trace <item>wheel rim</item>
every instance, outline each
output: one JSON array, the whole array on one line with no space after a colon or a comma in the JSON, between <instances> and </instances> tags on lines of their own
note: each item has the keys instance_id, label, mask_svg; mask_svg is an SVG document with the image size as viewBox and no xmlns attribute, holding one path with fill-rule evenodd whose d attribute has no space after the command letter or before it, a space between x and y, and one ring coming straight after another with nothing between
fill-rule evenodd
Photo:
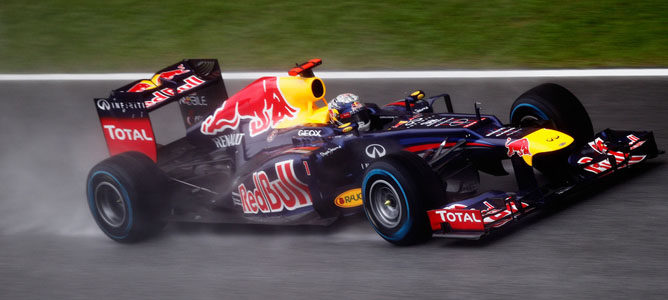
<instances>
[{"instance_id":1,"label":"wheel rim","mask_svg":"<svg viewBox=\"0 0 668 300\"><path fill-rule=\"evenodd\" d=\"M530 122L534 122L539 120L539 118L535 116L531 115L526 115L521 118L520 123Z\"/></svg>"},{"instance_id":2,"label":"wheel rim","mask_svg":"<svg viewBox=\"0 0 668 300\"><path fill-rule=\"evenodd\" d=\"M112 184L105 181L98 184L95 189L94 197L97 211L102 220L110 226L116 228L121 226L125 221L127 217L127 213L126 204L119 190Z\"/></svg>"},{"instance_id":3,"label":"wheel rim","mask_svg":"<svg viewBox=\"0 0 668 300\"><path fill-rule=\"evenodd\" d=\"M382 180L378 180L371 185L369 197L371 210L376 219L386 228L393 228L398 226L401 221L402 208L400 202L400 197L392 185L386 181Z\"/></svg>"},{"instance_id":4,"label":"wheel rim","mask_svg":"<svg viewBox=\"0 0 668 300\"><path fill-rule=\"evenodd\" d=\"M522 116L519 122L520 125L523 126L530 126L536 124L540 120L542 120L543 119L539 117L534 115L528 114L523 116Z\"/></svg>"}]
</instances>

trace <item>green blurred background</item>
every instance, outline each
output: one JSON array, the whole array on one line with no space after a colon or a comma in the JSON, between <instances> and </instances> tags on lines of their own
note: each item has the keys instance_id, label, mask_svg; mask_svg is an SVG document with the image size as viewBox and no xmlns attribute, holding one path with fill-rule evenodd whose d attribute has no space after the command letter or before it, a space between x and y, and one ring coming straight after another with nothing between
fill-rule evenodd
<instances>
[{"instance_id":1,"label":"green blurred background","mask_svg":"<svg viewBox=\"0 0 668 300\"><path fill-rule=\"evenodd\" d=\"M423 1L215 1L85 1L81 0L33 1L1 0L0 8L0 72L32 73L41 72L153 71L183 58L192 57L219 58L225 70L282 70L313 57L323 58L327 70L350 69L468 69L606 67L668 67L668 0L632 1L537 1Z\"/></svg>"}]
</instances>

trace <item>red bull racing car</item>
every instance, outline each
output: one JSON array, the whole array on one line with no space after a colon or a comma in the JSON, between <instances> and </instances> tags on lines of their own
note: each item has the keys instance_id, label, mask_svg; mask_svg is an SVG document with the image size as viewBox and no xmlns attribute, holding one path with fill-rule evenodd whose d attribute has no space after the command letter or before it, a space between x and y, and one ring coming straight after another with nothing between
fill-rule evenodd
<instances>
[{"instance_id":1,"label":"red bull racing car","mask_svg":"<svg viewBox=\"0 0 668 300\"><path fill-rule=\"evenodd\" d=\"M222 222L276 224L329 224L342 217L364 212L377 234L393 244L406 245L422 242L433 236L469 238L479 238L529 214L549 202L561 198L605 176L637 166L659 154L652 131L605 130L595 134L589 117L579 100L565 88L555 84L542 84L521 95L510 108L510 123L504 124L496 116L481 114L477 106L475 114L453 113L449 95L444 94L427 97L420 91L384 106L360 102L353 94L345 94L326 102L324 81L314 75L313 68L322 63L317 58L293 68L286 77L262 77L228 98L217 60L209 59L188 59L161 70L150 79L136 81L113 91L109 97L94 99L104 135L111 156L93 167L86 181L88 204L95 221L107 236L118 242L137 241L157 233L169 221ZM171 102L178 102L187 135L167 145L157 145L149 114ZM481 190L480 173L501 176L514 174L518 188L513 191ZM445 103L448 112L434 113L436 101Z\"/></svg>"}]
</instances>

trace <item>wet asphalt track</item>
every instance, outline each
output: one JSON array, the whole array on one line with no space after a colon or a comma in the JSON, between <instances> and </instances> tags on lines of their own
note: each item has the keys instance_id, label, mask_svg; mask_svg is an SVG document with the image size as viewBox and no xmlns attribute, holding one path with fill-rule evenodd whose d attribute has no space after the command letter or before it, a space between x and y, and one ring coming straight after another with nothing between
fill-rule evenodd
<instances>
[{"instance_id":1,"label":"wet asphalt track","mask_svg":"<svg viewBox=\"0 0 668 300\"><path fill-rule=\"evenodd\" d=\"M665 155L627 176L614 178L608 188L592 187L591 193L563 202L500 235L481 241L434 240L425 245L407 248L392 247L381 239L362 218L351 218L331 227L274 227L227 225L170 225L162 236L144 243L128 246L111 242L96 227L87 210L84 193L85 177L90 167L107 155L104 141L91 98L102 96L125 82L0 82L0 299L131 299L152 298L165 299L324 298L397 298L410 297L446 299L518 297L525 298L665 298L668 293L668 174ZM668 149L668 78L512 79L326 81L328 98L345 91L358 92L366 101L383 102L400 98L415 87L432 94L447 91L452 94L456 111L473 112L473 100L483 102L484 111L506 119L511 102L523 91L547 80L565 85L580 98L591 115L595 128L654 129L660 149ZM183 130L175 107L155 116L159 142L177 137ZM228 90L235 93L246 81L228 82ZM511 189L512 178L500 181Z\"/></svg>"}]
</instances>

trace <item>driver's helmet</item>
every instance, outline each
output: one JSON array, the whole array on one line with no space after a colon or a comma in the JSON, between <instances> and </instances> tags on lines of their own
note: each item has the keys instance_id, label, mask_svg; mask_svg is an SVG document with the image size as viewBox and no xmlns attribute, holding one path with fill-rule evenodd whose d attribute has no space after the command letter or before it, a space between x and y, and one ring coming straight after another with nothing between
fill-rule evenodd
<instances>
[{"instance_id":1,"label":"driver's helmet","mask_svg":"<svg viewBox=\"0 0 668 300\"><path fill-rule=\"evenodd\" d=\"M357 95L350 93L345 93L340 95L329 101L328 106L330 117L330 121L332 124L340 126L348 123L357 122L358 130L367 131L370 129L370 117L369 110L363 103L359 101L359 97Z\"/></svg>"}]
</instances>

